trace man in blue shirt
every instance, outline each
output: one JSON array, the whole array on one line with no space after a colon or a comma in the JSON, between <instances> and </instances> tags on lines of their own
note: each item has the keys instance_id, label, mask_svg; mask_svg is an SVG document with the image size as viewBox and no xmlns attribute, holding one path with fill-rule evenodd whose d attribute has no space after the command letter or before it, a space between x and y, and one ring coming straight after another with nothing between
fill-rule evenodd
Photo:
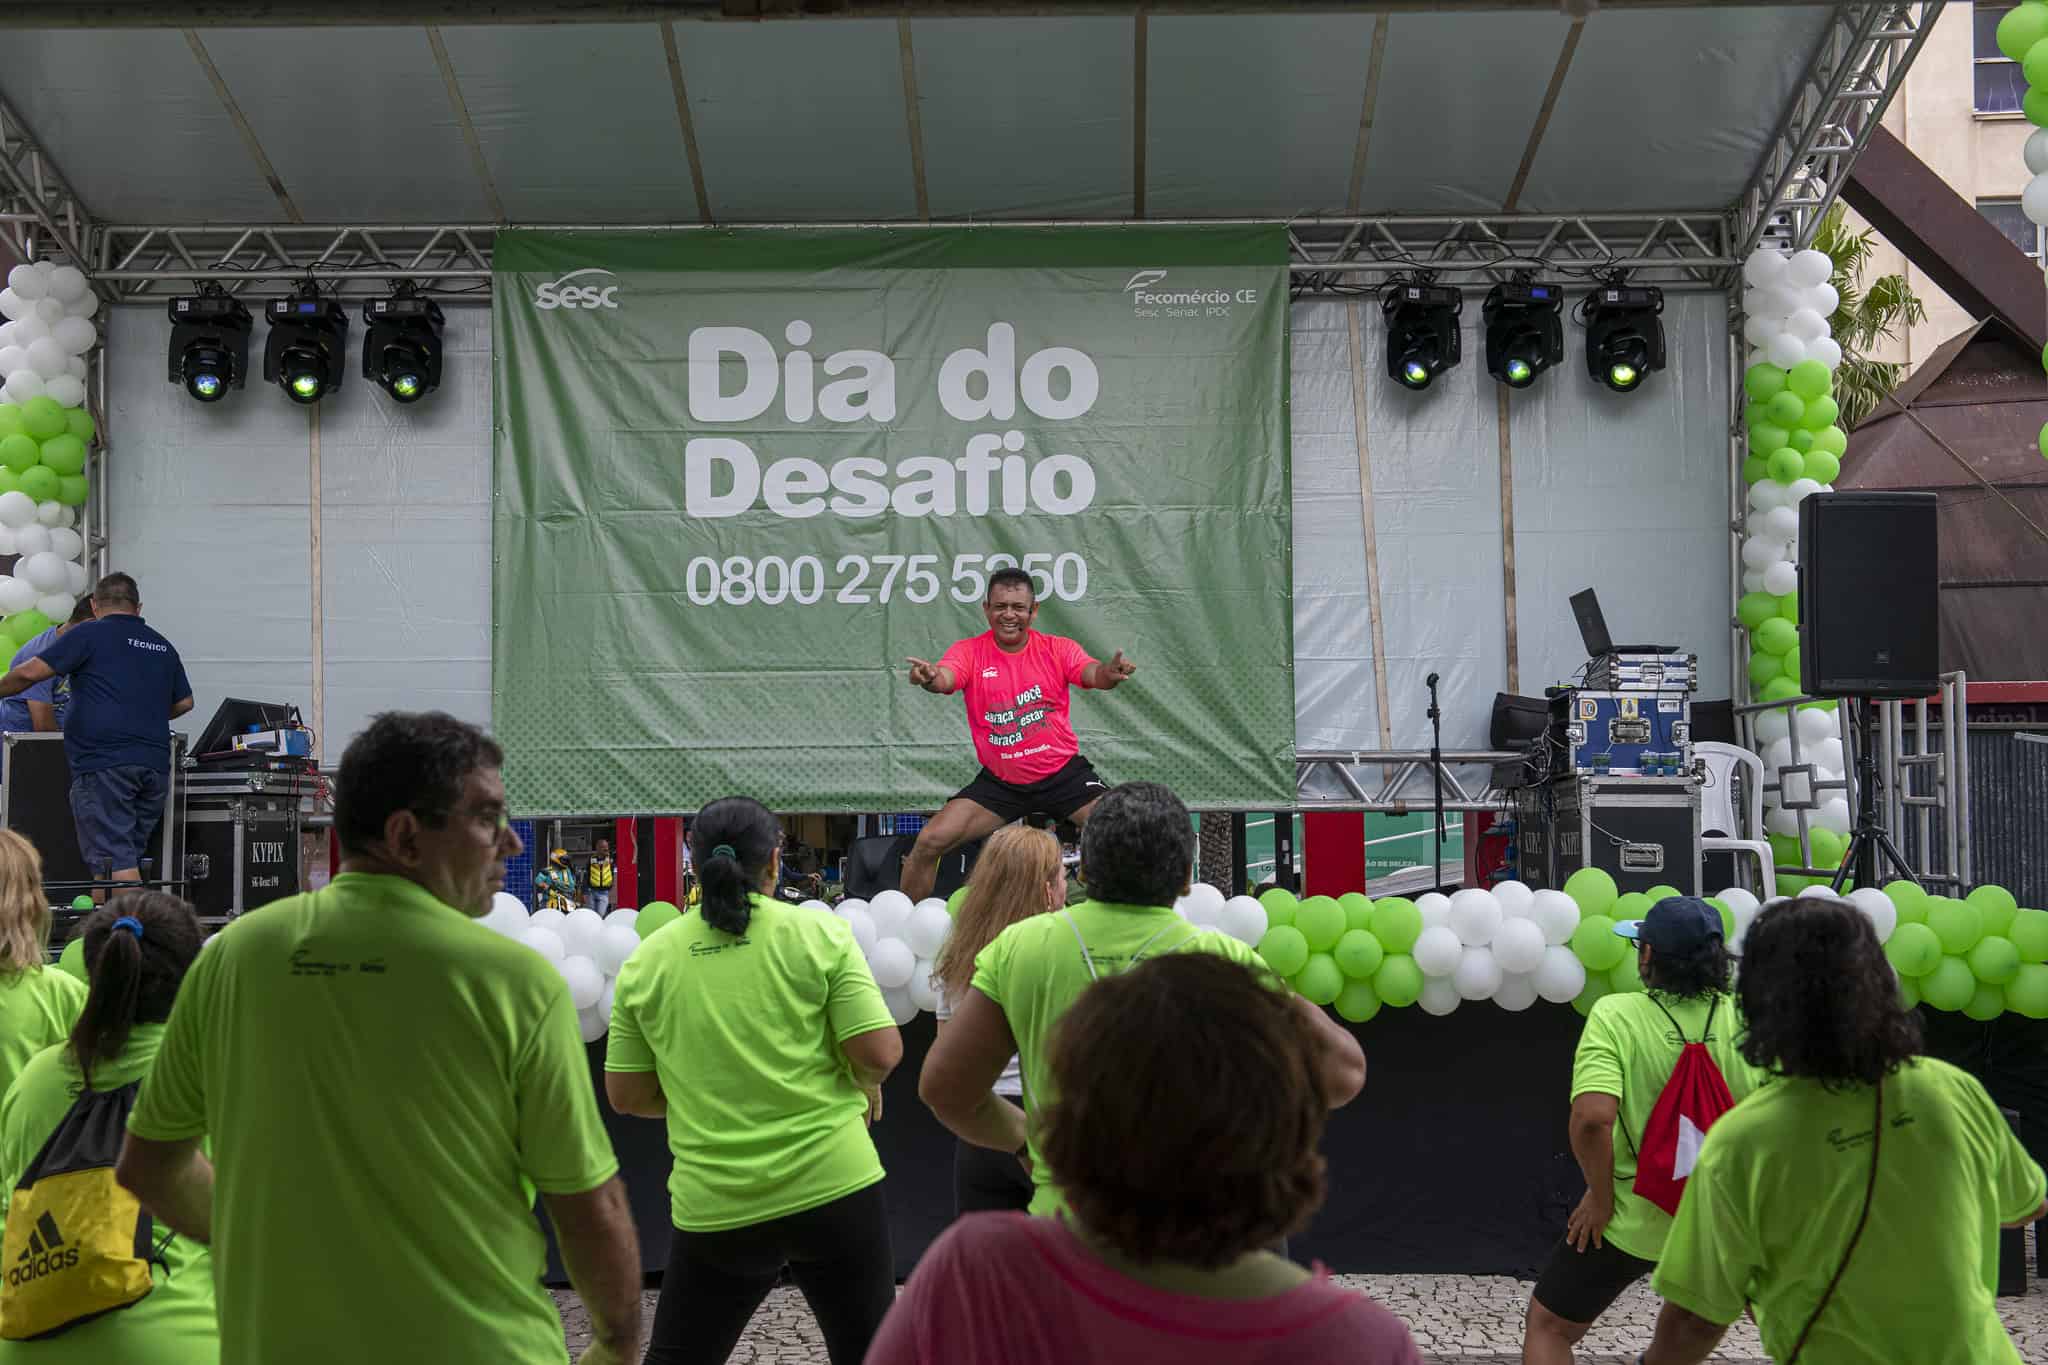
<instances>
[{"instance_id":1,"label":"man in blue shirt","mask_svg":"<svg viewBox=\"0 0 2048 1365\"><path fill-rule=\"evenodd\" d=\"M141 853L163 816L169 787L170 751L168 721L192 709L192 692L176 649L141 618L138 586L130 575L115 573L99 579L92 596L95 620L71 629L37 657L12 668L0 681L0 698L10 697L52 677L68 676L72 696L64 730L64 742L72 778L71 798L77 838L88 868L95 877L138 882Z\"/></svg>"},{"instance_id":2,"label":"man in blue shirt","mask_svg":"<svg viewBox=\"0 0 2048 1365\"><path fill-rule=\"evenodd\" d=\"M36 732L55 733L61 730L69 699L69 679L55 676L26 688L22 694L0 701L0 732L13 733ZM91 597L80 598L67 621L41 632L24 643L9 661L10 667L40 656L54 641L75 626L94 619Z\"/></svg>"}]
</instances>

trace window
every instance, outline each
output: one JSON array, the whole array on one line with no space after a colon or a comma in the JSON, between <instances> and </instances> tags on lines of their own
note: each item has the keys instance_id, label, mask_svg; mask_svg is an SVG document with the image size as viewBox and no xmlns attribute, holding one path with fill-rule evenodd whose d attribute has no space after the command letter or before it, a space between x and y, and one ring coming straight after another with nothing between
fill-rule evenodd
<instances>
[{"instance_id":1,"label":"window","mask_svg":"<svg viewBox=\"0 0 2048 1365\"><path fill-rule=\"evenodd\" d=\"M1980 113L2007 113L2019 111L2028 87L2019 65L2003 55L1996 44L1996 32L1999 21L2014 8L2013 4L1977 3L1973 11L1974 35L1974 109Z\"/></svg>"},{"instance_id":2,"label":"window","mask_svg":"<svg viewBox=\"0 0 2048 1365\"><path fill-rule=\"evenodd\" d=\"M2029 256L2039 262L2043 257L2043 230L2027 219L2018 199L1986 199L1977 201L1978 211Z\"/></svg>"}]
</instances>

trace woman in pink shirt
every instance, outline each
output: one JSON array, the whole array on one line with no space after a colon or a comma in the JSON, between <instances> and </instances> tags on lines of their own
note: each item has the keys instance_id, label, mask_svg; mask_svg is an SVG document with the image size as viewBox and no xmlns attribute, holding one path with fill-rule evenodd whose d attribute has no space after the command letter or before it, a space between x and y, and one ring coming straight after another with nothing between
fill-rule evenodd
<instances>
[{"instance_id":1,"label":"woman in pink shirt","mask_svg":"<svg viewBox=\"0 0 2048 1365\"><path fill-rule=\"evenodd\" d=\"M1057 1219L988 1212L960 1218L925 1254L869 1350L868 1365L1024 1365L1047 1361L1084 1365L1170 1360L1176 1365L1298 1365L1302 1361L1421 1365L1405 1324L1378 1304L1265 1249L1304 1227L1325 1193L1325 1163L1318 1150L1328 1106L1315 1060L1319 1046L1283 993L1249 969L1214 954L1165 954L1091 986L1061 1020L1049 1058L1058 1098L1045 1113L1042 1149L1065 1195L1068 1211Z\"/></svg>"}]
</instances>

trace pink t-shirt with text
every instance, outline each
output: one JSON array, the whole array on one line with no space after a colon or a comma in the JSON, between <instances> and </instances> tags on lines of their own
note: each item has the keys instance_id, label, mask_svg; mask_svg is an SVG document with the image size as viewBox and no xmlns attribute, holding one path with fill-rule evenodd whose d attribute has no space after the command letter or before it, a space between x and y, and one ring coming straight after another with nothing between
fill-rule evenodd
<instances>
[{"instance_id":1,"label":"pink t-shirt with text","mask_svg":"<svg viewBox=\"0 0 2048 1365\"><path fill-rule=\"evenodd\" d=\"M940 660L964 690L968 720L979 762L1006 784L1024 785L1050 777L1079 753L1078 742L1069 722L1068 687L1079 684L1092 658L1074 640L1029 630L1023 650L1008 654L997 644L992 631L954 643Z\"/></svg>"},{"instance_id":2,"label":"pink t-shirt with text","mask_svg":"<svg viewBox=\"0 0 2048 1365\"><path fill-rule=\"evenodd\" d=\"M1130 1365L1134 1362L1171 1361L1173 1365L1301 1365L1306 1362L1370 1365L1421 1365L1420 1355L1403 1321L1371 1299L1333 1284L1319 1264L1312 1279L1277 1296L1237 1301L1205 1299L1149 1287L1113 1271L1090 1254L1062 1220L1007 1212L970 1214L955 1222L925 1253L871 1346L865 1365L1042 1365Z\"/></svg>"}]
</instances>

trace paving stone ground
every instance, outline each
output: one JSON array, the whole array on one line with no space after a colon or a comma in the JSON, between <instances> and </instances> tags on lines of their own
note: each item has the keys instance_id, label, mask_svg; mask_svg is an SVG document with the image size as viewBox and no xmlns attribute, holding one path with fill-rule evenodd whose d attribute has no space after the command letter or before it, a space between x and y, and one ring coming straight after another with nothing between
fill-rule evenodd
<instances>
[{"instance_id":1,"label":"paving stone ground","mask_svg":"<svg viewBox=\"0 0 2048 1365\"><path fill-rule=\"evenodd\" d=\"M1530 1283L1509 1278L1448 1275L1337 1276L1338 1281L1360 1289L1405 1319L1429 1365L1516 1365ZM795 1289L775 1290L756 1315L731 1358L732 1365L825 1365L827 1358L810 1313ZM1658 1303L1645 1286L1640 1286L1619 1302L1587 1338L1577 1354L1581 1365L1624 1365L1647 1341ZM2036 1280L2024 1298L2000 1298L1999 1311L2027 1365L2048 1365L2048 1283ZM1739 1322L1712 1359L1734 1365L1767 1365L1752 1325ZM588 1320L572 1293L557 1292L572 1354L589 1341ZM645 1297L644 1322L651 1325L656 1295L652 1290Z\"/></svg>"}]
</instances>

